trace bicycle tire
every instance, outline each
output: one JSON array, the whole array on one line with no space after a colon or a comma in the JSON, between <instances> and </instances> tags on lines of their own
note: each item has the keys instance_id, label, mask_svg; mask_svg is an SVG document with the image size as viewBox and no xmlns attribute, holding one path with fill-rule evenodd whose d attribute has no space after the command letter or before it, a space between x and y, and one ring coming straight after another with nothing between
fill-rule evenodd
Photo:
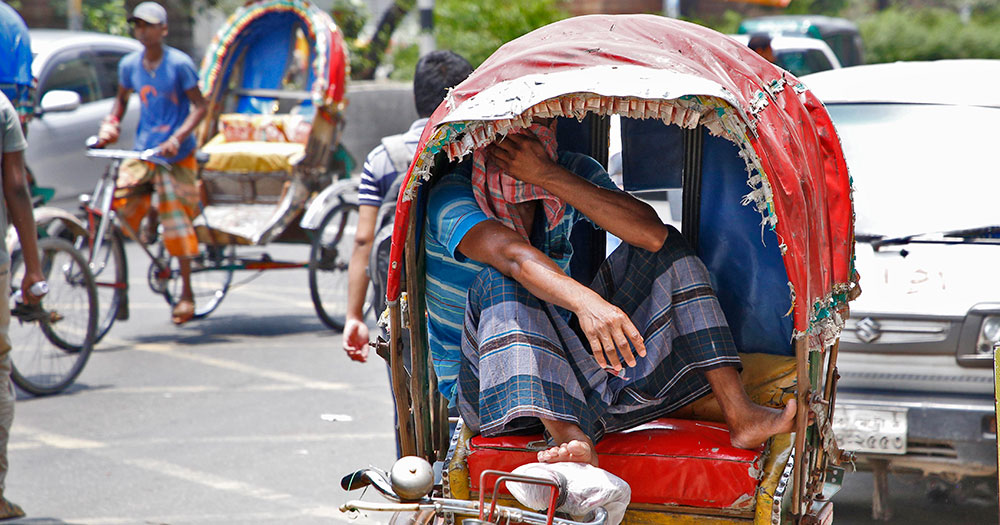
<instances>
[{"instance_id":1,"label":"bicycle tire","mask_svg":"<svg viewBox=\"0 0 1000 525\"><path fill-rule=\"evenodd\" d=\"M117 228L112 228L110 224L105 233L105 237L101 245L99 253L93 254L89 257L89 267L94 278L98 293L98 327L94 343L100 342L109 331L114 323L119 317L119 312L125 300L128 289L128 277L127 262L123 237ZM85 237L78 237L74 243L75 247L85 253L94 246Z\"/></svg>"},{"instance_id":2,"label":"bicycle tire","mask_svg":"<svg viewBox=\"0 0 1000 525\"><path fill-rule=\"evenodd\" d=\"M342 331L346 320L347 306L348 264L353 252L354 235L357 227L358 213L358 205L350 202L341 202L332 208L321 222L315 234L311 245L308 272L310 294L316 312L321 321L333 330ZM366 294L365 316L372 310L373 291L370 285Z\"/></svg>"},{"instance_id":3,"label":"bicycle tire","mask_svg":"<svg viewBox=\"0 0 1000 525\"><path fill-rule=\"evenodd\" d=\"M224 245L202 245L202 251L192 258L192 272L191 277L195 303L195 311L193 319L201 319L212 313L221 303L227 293L233 277L233 267L236 262L236 247L233 243ZM183 287L177 258L169 255L166 250L165 246L162 242L158 244L157 261L166 261L170 275L160 276L155 262L151 263L149 271L150 286L153 291L161 293L168 304L173 307L179 299Z\"/></svg>"},{"instance_id":4,"label":"bicycle tire","mask_svg":"<svg viewBox=\"0 0 1000 525\"><path fill-rule=\"evenodd\" d=\"M38 241L43 274L49 285L49 292L41 300L37 316L13 316L8 332L11 341L12 379L20 389L37 396L59 393L72 384L82 371L91 354L97 329L98 303L96 286L85 257L66 240L58 238L45 238ZM19 285L23 276L23 258L16 253L11 262L11 282ZM11 298L15 290L12 285ZM12 298L9 306L14 306Z\"/></svg>"}]
</instances>

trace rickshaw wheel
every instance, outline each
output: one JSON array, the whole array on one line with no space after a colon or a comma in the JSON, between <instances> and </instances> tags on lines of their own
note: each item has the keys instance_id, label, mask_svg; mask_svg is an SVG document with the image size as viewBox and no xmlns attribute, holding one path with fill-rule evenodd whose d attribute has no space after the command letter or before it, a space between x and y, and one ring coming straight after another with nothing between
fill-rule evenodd
<instances>
[{"instance_id":1,"label":"rickshaw wheel","mask_svg":"<svg viewBox=\"0 0 1000 525\"><path fill-rule=\"evenodd\" d=\"M194 319L204 318L214 311L221 303L227 292L232 280L236 257L236 245L228 245L202 245L202 252L192 259L192 269L191 282L194 294L195 308ZM157 260L167 262L169 274L163 277L159 276L156 264L151 262L148 276L151 289L162 294L169 305L173 307L180 297L182 286L177 258L169 255L166 251L164 244L160 243L158 247Z\"/></svg>"},{"instance_id":2,"label":"rickshaw wheel","mask_svg":"<svg viewBox=\"0 0 1000 525\"><path fill-rule=\"evenodd\" d=\"M358 218L358 207L355 203L341 202L328 212L322 221L314 236L310 252L308 272L311 298L318 316L324 324L337 331L343 330L346 319L347 309L348 265L352 254ZM373 301L373 291L370 285L366 295L364 310L366 316L371 309Z\"/></svg>"}]
</instances>

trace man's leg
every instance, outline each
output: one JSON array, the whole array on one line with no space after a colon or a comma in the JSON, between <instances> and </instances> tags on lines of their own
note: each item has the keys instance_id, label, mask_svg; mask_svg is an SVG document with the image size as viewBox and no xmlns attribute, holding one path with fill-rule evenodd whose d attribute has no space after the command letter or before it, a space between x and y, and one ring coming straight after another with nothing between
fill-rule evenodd
<instances>
[{"instance_id":1,"label":"man's leg","mask_svg":"<svg viewBox=\"0 0 1000 525\"><path fill-rule=\"evenodd\" d=\"M17 505L8 501L3 494L5 487L5 480L8 469L8 458L7 451L10 432L14 416L15 398L12 382L10 376L12 365L9 353L10 349L10 341L8 335L10 316L9 308L5 306L0 309L0 520L24 516L24 511ZM10 290L9 264L5 264L0 267L0 290Z\"/></svg>"},{"instance_id":2,"label":"man's leg","mask_svg":"<svg viewBox=\"0 0 1000 525\"><path fill-rule=\"evenodd\" d=\"M599 420L601 403L589 388L582 387L586 382L567 356L563 331L572 334L565 320L530 294L523 286L491 267L480 273L470 290L462 346L463 357L458 386L459 412L472 430L490 436L535 430L543 426L557 446L538 455L540 461L569 461L597 463L592 444L602 431Z\"/></svg>"},{"instance_id":3,"label":"man's leg","mask_svg":"<svg viewBox=\"0 0 1000 525\"><path fill-rule=\"evenodd\" d=\"M160 221L163 227L163 241L169 253L178 258L182 284L181 295L174 307L171 318L175 324L181 324L191 319L194 315L195 306L191 278L191 258L199 253L198 240L191 219L197 214L200 195L196 179L196 165L192 157L171 166L169 172L161 168L156 179Z\"/></svg>"}]
</instances>

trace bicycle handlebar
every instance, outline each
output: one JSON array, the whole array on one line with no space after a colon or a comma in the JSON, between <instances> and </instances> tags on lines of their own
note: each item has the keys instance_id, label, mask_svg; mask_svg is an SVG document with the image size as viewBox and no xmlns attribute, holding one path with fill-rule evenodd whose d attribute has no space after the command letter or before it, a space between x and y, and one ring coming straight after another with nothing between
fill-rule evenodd
<instances>
[{"instance_id":1,"label":"bicycle handlebar","mask_svg":"<svg viewBox=\"0 0 1000 525\"><path fill-rule=\"evenodd\" d=\"M86 140L87 151L86 155L93 158L116 159L135 159L156 164L162 167L169 167L169 164L159 156L159 150L152 148L140 151L117 149L105 149L95 147L98 142L97 137L93 136Z\"/></svg>"}]
</instances>

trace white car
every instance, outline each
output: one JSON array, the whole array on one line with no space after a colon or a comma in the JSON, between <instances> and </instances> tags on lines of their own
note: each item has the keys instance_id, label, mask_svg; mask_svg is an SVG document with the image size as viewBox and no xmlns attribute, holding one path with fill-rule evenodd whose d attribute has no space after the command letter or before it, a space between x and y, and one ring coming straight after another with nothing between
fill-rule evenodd
<instances>
[{"instance_id":1,"label":"white car","mask_svg":"<svg viewBox=\"0 0 1000 525\"><path fill-rule=\"evenodd\" d=\"M827 44L823 41L815 38L788 36L772 36L771 45L778 66L798 77L808 74L842 68L839 60ZM751 35L729 35L744 45L748 44Z\"/></svg>"},{"instance_id":2,"label":"white car","mask_svg":"<svg viewBox=\"0 0 1000 525\"><path fill-rule=\"evenodd\" d=\"M862 460L876 468L944 475L951 479L969 476L997 476L997 452L992 363L994 345L1000 342L1000 282L996 277L1000 251L1000 168L996 161L1000 119L1000 60L952 60L856 66L802 77L802 81L825 103L839 134L853 182L856 219L856 267L861 276L862 296L851 305L851 317L841 337L835 429L842 447L860 452Z\"/></svg>"},{"instance_id":3,"label":"white car","mask_svg":"<svg viewBox=\"0 0 1000 525\"><path fill-rule=\"evenodd\" d=\"M56 188L55 200L49 204L75 210L78 194L91 192L106 164L85 157L85 140L96 133L101 121L109 113L118 88L117 62L127 53L142 49L142 45L133 39L96 33L63 30L37 29L30 31L33 58L32 72L38 83L35 105L36 117L28 124L28 148L26 152L26 162L39 186ZM135 135L139 111L138 97L134 94L122 124L120 147L131 148Z\"/></svg>"}]
</instances>

